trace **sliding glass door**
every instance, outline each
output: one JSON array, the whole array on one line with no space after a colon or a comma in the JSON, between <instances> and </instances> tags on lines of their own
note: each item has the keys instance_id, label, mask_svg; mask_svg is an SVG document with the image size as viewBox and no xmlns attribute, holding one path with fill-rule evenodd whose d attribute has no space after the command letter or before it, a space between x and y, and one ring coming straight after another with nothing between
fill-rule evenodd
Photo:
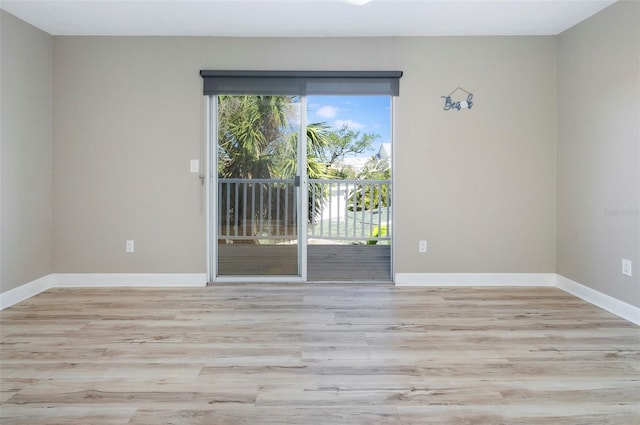
<instances>
[{"instance_id":1,"label":"sliding glass door","mask_svg":"<svg viewBox=\"0 0 640 425\"><path fill-rule=\"evenodd\" d=\"M391 198L391 98L399 94L400 71L248 71L202 70L203 92L208 100L209 135L208 189L210 281L229 279L261 281L270 280L389 280L391 276L392 203Z\"/></svg>"},{"instance_id":2,"label":"sliding glass door","mask_svg":"<svg viewBox=\"0 0 640 425\"><path fill-rule=\"evenodd\" d=\"M300 258L301 216L300 167L299 142L301 131L301 103L297 96L237 96L223 95L216 97L217 141L216 151L217 179L215 224L217 236L217 276L301 276Z\"/></svg>"}]
</instances>

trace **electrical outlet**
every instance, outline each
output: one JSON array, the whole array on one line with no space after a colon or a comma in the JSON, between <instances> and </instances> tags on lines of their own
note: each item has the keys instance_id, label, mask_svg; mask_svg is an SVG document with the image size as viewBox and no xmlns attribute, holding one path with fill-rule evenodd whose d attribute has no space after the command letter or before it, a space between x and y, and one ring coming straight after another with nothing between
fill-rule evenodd
<instances>
[{"instance_id":1,"label":"electrical outlet","mask_svg":"<svg viewBox=\"0 0 640 425\"><path fill-rule=\"evenodd\" d=\"M632 261L627 259L622 259L622 274L631 277L632 275Z\"/></svg>"},{"instance_id":2,"label":"electrical outlet","mask_svg":"<svg viewBox=\"0 0 640 425\"><path fill-rule=\"evenodd\" d=\"M126 240L125 247L125 251L128 253L133 253L135 250L134 240Z\"/></svg>"},{"instance_id":3,"label":"electrical outlet","mask_svg":"<svg viewBox=\"0 0 640 425\"><path fill-rule=\"evenodd\" d=\"M427 251L427 241L425 240L420 240L419 243L419 253L426 253Z\"/></svg>"}]
</instances>

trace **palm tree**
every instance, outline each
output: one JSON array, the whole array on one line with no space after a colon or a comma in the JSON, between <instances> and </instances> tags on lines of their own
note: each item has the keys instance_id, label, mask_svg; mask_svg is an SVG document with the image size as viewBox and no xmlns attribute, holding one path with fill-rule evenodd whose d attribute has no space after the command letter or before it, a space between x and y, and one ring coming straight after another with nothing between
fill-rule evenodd
<instances>
[{"instance_id":1,"label":"palm tree","mask_svg":"<svg viewBox=\"0 0 640 425\"><path fill-rule=\"evenodd\" d=\"M284 142L286 125L293 112L291 97L281 96L219 96L218 166L219 176L226 178L270 178L273 171L272 154L277 145Z\"/></svg>"},{"instance_id":2,"label":"palm tree","mask_svg":"<svg viewBox=\"0 0 640 425\"><path fill-rule=\"evenodd\" d=\"M288 123L295 122L295 97L287 96L219 96L218 163L218 175L222 178L255 179L293 179L297 174L297 147L298 131ZM261 211L248 211L252 208L236 201L236 195L240 195L239 183L230 183L222 186L221 190L222 210L234 218L233 223L239 222L235 218L246 218L248 214L255 214L257 218L269 217L276 220L282 220L285 215L290 220L295 216L292 209L295 205L293 191L279 190L287 186L283 183L258 183L257 190L265 195L270 191L271 205L265 205ZM327 137L328 127L323 124L311 124L306 128L307 140L307 175L312 179L330 177L327 168L319 159L327 145ZM313 221L312 211L320 212L321 204L326 196L318 197L316 192L316 209L309 208L310 212L309 220ZM256 229L251 229L251 234L256 235ZM289 207L285 212L284 204Z\"/></svg>"}]
</instances>

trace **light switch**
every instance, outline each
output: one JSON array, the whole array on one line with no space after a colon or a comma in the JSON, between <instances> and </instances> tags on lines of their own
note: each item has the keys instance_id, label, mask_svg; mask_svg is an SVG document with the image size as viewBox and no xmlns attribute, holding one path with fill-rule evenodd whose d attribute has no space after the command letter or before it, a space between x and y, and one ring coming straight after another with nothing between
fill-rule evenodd
<instances>
[{"instance_id":1,"label":"light switch","mask_svg":"<svg viewBox=\"0 0 640 425\"><path fill-rule=\"evenodd\" d=\"M191 159L193 160L190 160L190 172L193 173L199 173L199 160L195 159Z\"/></svg>"},{"instance_id":2,"label":"light switch","mask_svg":"<svg viewBox=\"0 0 640 425\"><path fill-rule=\"evenodd\" d=\"M419 243L419 252L422 253L426 253L427 251L427 241L425 240L420 240Z\"/></svg>"}]
</instances>

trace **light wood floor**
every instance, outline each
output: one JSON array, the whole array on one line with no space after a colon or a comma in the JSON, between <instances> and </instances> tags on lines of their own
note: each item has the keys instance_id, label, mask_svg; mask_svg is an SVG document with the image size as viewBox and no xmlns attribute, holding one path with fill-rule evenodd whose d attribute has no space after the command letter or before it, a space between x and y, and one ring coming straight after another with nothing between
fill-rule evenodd
<instances>
[{"instance_id":1,"label":"light wood floor","mask_svg":"<svg viewBox=\"0 0 640 425\"><path fill-rule=\"evenodd\" d=\"M272 424L345 424L636 425L640 423L640 328L554 288L395 288L383 285L241 285L188 289L53 289L1 312L0 420L1 424Z\"/></svg>"}]
</instances>

